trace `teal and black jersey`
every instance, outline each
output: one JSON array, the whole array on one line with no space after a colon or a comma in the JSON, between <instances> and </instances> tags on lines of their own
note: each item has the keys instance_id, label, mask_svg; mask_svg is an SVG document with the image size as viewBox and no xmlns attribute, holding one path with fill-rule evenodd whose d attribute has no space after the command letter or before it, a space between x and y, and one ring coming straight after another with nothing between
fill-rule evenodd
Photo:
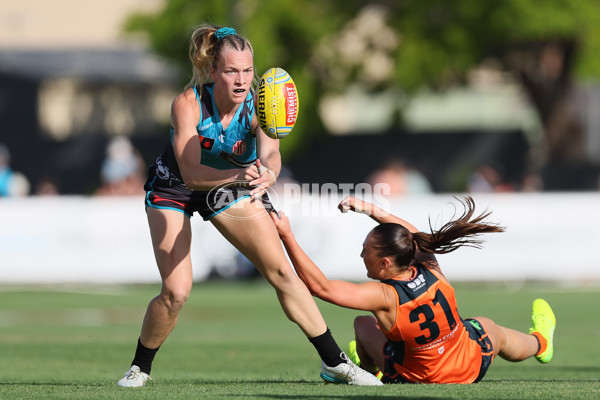
<instances>
[{"instance_id":1,"label":"teal and black jersey","mask_svg":"<svg viewBox=\"0 0 600 400\"><path fill-rule=\"evenodd\" d=\"M201 148L201 164L218 169L246 168L256 162L256 139L251 130L251 123L254 116L254 100L252 92L248 93L245 101L239 106L235 115L227 128L223 129L213 96L213 84L207 84L202 87L202 95L198 92L198 88L194 87L201 113L200 121L196 127ZM151 169L155 170L157 179L162 182L155 181L155 185L170 186L182 184L183 180L178 166L173 147L173 130L171 126L171 140L165 149L157 158Z\"/></svg>"},{"instance_id":2,"label":"teal and black jersey","mask_svg":"<svg viewBox=\"0 0 600 400\"><path fill-rule=\"evenodd\" d=\"M248 93L245 101L238 108L227 129L223 128L214 100L213 91L213 84L203 85L202 95L200 96L195 86L194 91L201 108L201 117L197 129L202 150L201 163L217 169L241 168L248 167L256 161L256 142L255 137L251 130L251 122L254 115L254 105L253 92Z\"/></svg>"},{"instance_id":3,"label":"teal and black jersey","mask_svg":"<svg viewBox=\"0 0 600 400\"><path fill-rule=\"evenodd\" d=\"M201 149L201 164L221 170L248 167L256 162L256 139L251 130L251 123L254 116L254 99L252 91L248 94L245 100L238 108L227 129L223 129L213 96L213 84L207 84L202 87L201 95L195 86L194 91L201 113L200 121L196 128ZM250 197L249 192L232 188L224 188L214 191L196 191L188 188L183 181L173 149L173 131L171 127L171 141L149 169L148 176L144 188L147 193L145 200L146 207L177 210L190 217L197 211L205 219L209 219L226 209L232 204L242 199ZM264 195L261 200L267 210L271 208L268 196Z\"/></svg>"}]
</instances>

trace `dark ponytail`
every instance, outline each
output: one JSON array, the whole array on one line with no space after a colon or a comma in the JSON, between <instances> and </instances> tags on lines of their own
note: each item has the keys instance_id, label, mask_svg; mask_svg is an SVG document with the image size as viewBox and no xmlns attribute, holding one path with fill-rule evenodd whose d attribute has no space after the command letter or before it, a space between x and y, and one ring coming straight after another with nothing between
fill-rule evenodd
<instances>
[{"instance_id":1,"label":"dark ponytail","mask_svg":"<svg viewBox=\"0 0 600 400\"><path fill-rule=\"evenodd\" d=\"M461 199L456 198L462 205L464 210L461 216L446 223L439 230L434 231L430 224L430 233L418 232L412 233L402 225L391 223L380 224L372 230L374 241L373 247L377 250L380 257L393 257L397 266L409 266L414 258L416 249L428 253L443 254L451 252L463 246L480 248L483 241L474 237L483 233L503 232L504 228L496 224L484 221L492 212L485 212L477 217L473 217L475 206L474 200L468 195Z\"/></svg>"},{"instance_id":2,"label":"dark ponytail","mask_svg":"<svg viewBox=\"0 0 600 400\"><path fill-rule=\"evenodd\" d=\"M406 228L400 224L392 223L382 223L374 228L371 232L373 239L372 246L377 252L378 256L383 257L391 257L397 266L408 266L414 257L415 253L415 243L413 239L413 234Z\"/></svg>"}]
</instances>

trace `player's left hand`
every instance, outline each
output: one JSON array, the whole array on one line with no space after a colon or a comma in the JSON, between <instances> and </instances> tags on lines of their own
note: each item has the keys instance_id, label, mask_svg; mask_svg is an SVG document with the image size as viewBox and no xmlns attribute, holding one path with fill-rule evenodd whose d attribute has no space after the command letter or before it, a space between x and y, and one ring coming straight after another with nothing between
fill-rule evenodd
<instances>
[{"instance_id":1,"label":"player's left hand","mask_svg":"<svg viewBox=\"0 0 600 400\"><path fill-rule=\"evenodd\" d=\"M255 187L250 193L252 201L259 198L271 187L275 184L275 174L269 169L262 165L259 158L255 163L261 176L249 182L250 186Z\"/></svg>"}]
</instances>

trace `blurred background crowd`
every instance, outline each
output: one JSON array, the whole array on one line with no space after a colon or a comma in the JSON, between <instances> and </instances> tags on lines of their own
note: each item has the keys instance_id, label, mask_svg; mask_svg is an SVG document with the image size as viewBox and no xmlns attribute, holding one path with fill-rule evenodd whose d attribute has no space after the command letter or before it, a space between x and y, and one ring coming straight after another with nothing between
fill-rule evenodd
<instances>
[{"instance_id":1,"label":"blurred background crowd","mask_svg":"<svg viewBox=\"0 0 600 400\"><path fill-rule=\"evenodd\" d=\"M284 68L295 78L300 98L299 120L293 134L280 143L288 180L315 183L389 183L392 195L452 192L600 191L600 35L600 9L594 0L562 1L507 0L499 3L468 0L385 1L297 0L293 2L261 1L106 0L101 2L5 0L0 7L0 196L83 195L142 195L146 169L167 143L170 101L189 79L188 38L194 26L203 22L234 26L253 43L258 74L275 65Z\"/></svg>"}]
</instances>

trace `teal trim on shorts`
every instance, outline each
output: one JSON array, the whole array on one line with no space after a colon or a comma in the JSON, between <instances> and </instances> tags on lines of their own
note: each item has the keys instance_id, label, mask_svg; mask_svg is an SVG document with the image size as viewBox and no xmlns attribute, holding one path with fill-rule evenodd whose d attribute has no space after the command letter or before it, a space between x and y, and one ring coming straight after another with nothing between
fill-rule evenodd
<instances>
[{"instance_id":1,"label":"teal trim on shorts","mask_svg":"<svg viewBox=\"0 0 600 400\"><path fill-rule=\"evenodd\" d=\"M191 218L191 215L182 210L175 208L160 206L151 205L147 205L146 208L151 208L155 209L168 210L175 211L183 213L186 217Z\"/></svg>"},{"instance_id":2,"label":"teal trim on shorts","mask_svg":"<svg viewBox=\"0 0 600 400\"><path fill-rule=\"evenodd\" d=\"M212 218L222 212L226 210L230 207L235 204L241 200L245 198L250 198L250 195L245 195L241 197L240 197L223 208L206 217L207 218L203 218L204 221L206 221Z\"/></svg>"},{"instance_id":3,"label":"teal trim on shorts","mask_svg":"<svg viewBox=\"0 0 600 400\"><path fill-rule=\"evenodd\" d=\"M149 208L159 209L164 210L170 210L179 212L183 213L186 217L191 218L192 216L184 211L174 207L158 206L154 205L148 201L148 198L151 192L152 191L148 191L145 196L146 200L146 209Z\"/></svg>"}]
</instances>

